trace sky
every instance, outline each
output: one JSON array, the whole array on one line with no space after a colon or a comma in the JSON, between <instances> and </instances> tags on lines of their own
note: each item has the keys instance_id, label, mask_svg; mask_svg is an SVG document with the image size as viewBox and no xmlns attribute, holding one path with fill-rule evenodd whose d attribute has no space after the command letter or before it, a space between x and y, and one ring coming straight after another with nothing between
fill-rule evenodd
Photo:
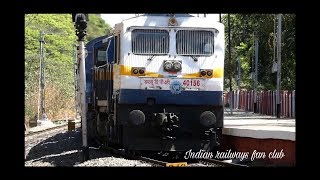
<instances>
[{"instance_id":1,"label":"sky","mask_svg":"<svg viewBox=\"0 0 320 180\"><path fill-rule=\"evenodd\" d=\"M135 14L101 14L101 16L106 22L107 23L113 28L115 24L121 22L121 21L135 16ZM211 18L215 21L219 21L219 14L207 14L206 16L207 18ZM199 14L199 17L203 17L203 14ZM198 14L191 14L196 16Z\"/></svg>"}]
</instances>

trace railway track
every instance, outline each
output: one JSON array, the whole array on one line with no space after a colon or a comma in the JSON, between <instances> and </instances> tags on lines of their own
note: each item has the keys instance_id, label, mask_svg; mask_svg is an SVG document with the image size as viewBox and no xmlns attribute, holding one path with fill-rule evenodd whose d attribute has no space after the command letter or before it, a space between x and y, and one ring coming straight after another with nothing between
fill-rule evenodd
<instances>
[{"instance_id":1,"label":"railway track","mask_svg":"<svg viewBox=\"0 0 320 180\"><path fill-rule=\"evenodd\" d=\"M208 163L211 164L209 163L220 165L224 167L250 167L246 165L233 163L220 160L212 159L203 159L199 161L203 163L206 164L204 163Z\"/></svg>"},{"instance_id":2,"label":"railway track","mask_svg":"<svg viewBox=\"0 0 320 180\"><path fill-rule=\"evenodd\" d=\"M171 162L165 161L150 157L147 157L142 155L138 155L134 152L127 152L123 149L117 149L110 147L101 147L102 150L106 150L112 153L113 154L126 158L138 160L146 162L151 164L156 167L187 167L194 164L201 164L201 166L205 166L228 167L249 167L249 166L241 164L232 163L220 160L212 159L191 160L185 161L187 160L181 161L177 160L176 162Z\"/></svg>"},{"instance_id":3,"label":"railway track","mask_svg":"<svg viewBox=\"0 0 320 180\"><path fill-rule=\"evenodd\" d=\"M169 158L161 158L161 156L160 155L155 157L153 153L153 155L147 154L149 155L139 153L132 151L125 151L124 149L109 147L102 146L102 147L97 148L97 150L106 151L110 152L110 154L126 159L131 160L135 160L149 164L154 167L186 167L190 166L194 167L198 166L207 167L248 167L248 166L240 164L226 162L221 160L211 159L204 159L199 160L195 159L189 160L182 159L184 160L177 160L179 159L172 160ZM66 128L69 124L64 124L41 130L40 131L30 132L24 136L28 137L31 137L31 139L33 135L41 134L42 133L47 134L53 132L58 129L62 128ZM76 122L76 127L80 127L80 122Z\"/></svg>"},{"instance_id":4,"label":"railway track","mask_svg":"<svg viewBox=\"0 0 320 180\"><path fill-rule=\"evenodd\" d=\"M56 126L47 128L42 130L36 131L27 131L29 132L25 133L25 137L29 137L30 136L39 134L53 130L59 129L65 127L69 126L68 125L68 123L66 124L58 125ZM78 125L81 123L79 122L74 123L77 125Z\"/></svg>"}]
</instances>

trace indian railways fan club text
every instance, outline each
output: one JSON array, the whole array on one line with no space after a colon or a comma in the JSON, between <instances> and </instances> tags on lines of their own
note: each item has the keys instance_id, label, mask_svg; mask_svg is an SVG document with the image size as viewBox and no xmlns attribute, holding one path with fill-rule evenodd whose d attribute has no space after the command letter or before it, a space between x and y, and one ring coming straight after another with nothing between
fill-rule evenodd
<instances>
[{"instance_id":1,"label":"indian railways fan club text","mask_svg":"<svg viewBox=\"0 0 320 180\"><path fill-rule=\"evenodd\" d=\"M285 155L282 148L279 152L276 148L270 152L260 152L256 150L255 149L252 153L248 152L245 152L231 151L231 149L224 151L217 151L216 155L214 156L213 152L208 152L204 150L201 150L197 152L193 152L191 148L190 150L186 152L184 158L187 159L209 159L213 158L218 159L238 159L241 161L245 159L249 159L249 157L251 161L253 161L257 159L263 159L267 158L272 159L281 159L286 156Z\"/></svg>"}]
</instances>

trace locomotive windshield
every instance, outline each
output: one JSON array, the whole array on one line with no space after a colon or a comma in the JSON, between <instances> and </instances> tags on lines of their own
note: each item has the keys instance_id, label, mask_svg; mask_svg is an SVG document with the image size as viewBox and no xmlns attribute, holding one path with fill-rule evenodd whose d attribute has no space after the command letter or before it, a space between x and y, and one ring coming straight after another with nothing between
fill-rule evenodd
<instances>
[{"instance_id":1,"label":"locomotive windshield","mask_svg":"<svg viewBox=\"0 0 320 180\"><path fill-rule=\"evenodd\" d=\"M214 36L213 32L209 31L197 30L179 30L176 35L176 39L177 43L176 44L176 48L177 54L182 55L212 55L214 51Z\"/></svg>"},{"instance_id":2,"label":"locomotive windshield","mask_svg":"<svg viewBox=\"0 0 320 180\"><path fill-rule=\"evenodd\" d=\"M136 29L132 31L132 52L135 54L165 54L169 53L169 35L168 31L164 30L148 29Z\"/></svg>"}]
</instances>

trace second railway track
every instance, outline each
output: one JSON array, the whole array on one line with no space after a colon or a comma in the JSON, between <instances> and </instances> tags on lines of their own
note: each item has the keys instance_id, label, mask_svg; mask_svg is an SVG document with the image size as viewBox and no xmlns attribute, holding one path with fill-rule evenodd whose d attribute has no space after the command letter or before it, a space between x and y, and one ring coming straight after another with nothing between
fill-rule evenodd
<instances>
[{"instance_id":1,"label":"second railway track","mask_svg":"<svg viewBox=\"0 0 320 180\"><path fill-rule=\"evenodd\" d=\"M39 134L53 130L59 129L61 128L68 127L68 124L61 124L63 125L58 125L51 127L46 128L41 130L35 131L28 131L26 134L25 132L25 137L29 137L30 136ZM81 123L79 122L74 123L77 125L78 125Z\"/></svg>"}]
</instances>

